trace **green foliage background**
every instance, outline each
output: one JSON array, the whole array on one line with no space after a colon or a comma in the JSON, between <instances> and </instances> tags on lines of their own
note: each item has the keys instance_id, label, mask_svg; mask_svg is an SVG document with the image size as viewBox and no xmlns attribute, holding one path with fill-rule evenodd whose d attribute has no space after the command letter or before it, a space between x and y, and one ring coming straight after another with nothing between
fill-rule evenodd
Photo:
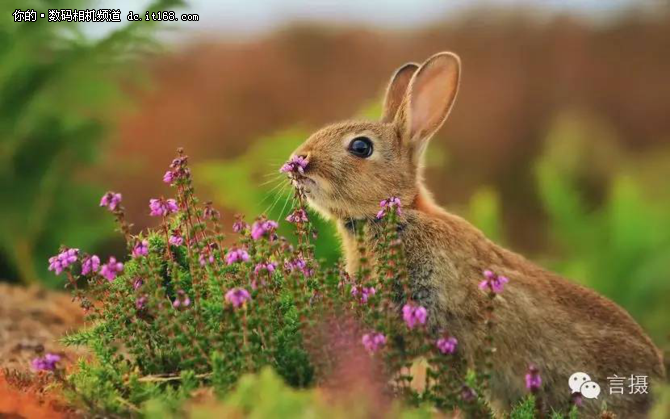
<instances>
[{"instance_id":1,"label":"green foliage background","mask_svg":"<svg viewBox=\"0 0 670 419\"><path fill-rule=\"evenodd\" d=\"M55 276L48 274L46 261L62 243L69 242L74 247L91 248L110 234L112 224L91 204L98 201L104 189L88 180L85 171L99 160L103 141L111 127L109 112L123 103L125 96L121 86L122 82L135 83L140 82L135 62L138 54L157 50L152 36L156 29L155 22L132 22L96 40L84 35L79 24L68 22L52 22L38 18L36 22L14 22L11 16L15 10L93 7L87 1L55 0L25 0L0 2L0 129L0 201L2 205L0 217L0 265L6 265L10 276L26 282L39 281L55 285ZM182 4L181 0L157 0L147 10L162 10Z\"/></svg>"}]
</instances>

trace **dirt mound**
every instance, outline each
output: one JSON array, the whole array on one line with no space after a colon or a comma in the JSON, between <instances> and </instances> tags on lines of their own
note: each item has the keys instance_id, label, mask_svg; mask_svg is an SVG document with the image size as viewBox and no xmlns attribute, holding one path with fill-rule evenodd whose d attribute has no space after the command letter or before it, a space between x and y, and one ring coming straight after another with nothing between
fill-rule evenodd
<instances>
[{"instance_id":1,"label":"dirt mound","mask_svg":"<svg viewBox=\"0 0 670 419\"><path fill-rule=\"evenodd\" d=\"M8 285L0 282L0 369L24 371L30 371L30 361L35 357L44 352L58 353L67 361L73 361L76 357L75 352L69 348L66 352L64 347L58 343L58 339L67 333L76 329L83 324L83 311L72 301L70 296L61 292L48 291L35 287L28 288Z\"/></svg>"}]
</instances>

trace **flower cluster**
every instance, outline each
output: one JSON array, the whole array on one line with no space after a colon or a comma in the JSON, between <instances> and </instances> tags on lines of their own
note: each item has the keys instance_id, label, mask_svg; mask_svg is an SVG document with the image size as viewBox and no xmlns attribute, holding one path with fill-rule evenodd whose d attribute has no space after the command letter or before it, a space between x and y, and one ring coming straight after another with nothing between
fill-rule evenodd
<instances>
[{"instance_id":1,"label":"flower cluster","mask_svg":"<svg viewBox=\"0 0 670 419\"><path fill-rule=\"evenodd\" d=\"M79 249L72 248L65 250L56 256L49 258L49 270L54 271L56 275L60 275L67 267L75 263L78 259L79 253Z\"/></svg>"},{"instance_id":2,"label":"flower cluster","mask_svg":"<svg viewBox=\"0 0 670 419\"><path fill-rule=\"evenodd\" d=\"M100 259L96 254L91 256L87 257L83 260L81 274L85 276L91 273L95 273L99 271L100 267Z\"/></svg>"},{"instance_id":3,"label":"flower cluster","mask_svg":"<svg viewBox=\"0 0 670 419\"><path fill-rule=\"evenodd\" d=\"M289 215L285 220L289 222L295 224L307 223L309 220L307 214L305 210L301 208L298 208L290 214Z\"/></svg>"},{"instance_id":4,"label":"flower cluster","mask_svg":"<svg viewBox=\"0 0 670 419\"><path fill-rule=\"evenodd\" d=\"M379 211L376 216L377 219L381 219L386 216L386 215L390 210L395 209L397 214L401 214L401 202L399 198L395 197L391 197L381 201L380 204L381 209Z\"/></svg>"},{"instance_id":5,"label":"flower cluster","mask_svg":"<svg viewBox=\"0 0 670 419\"><path fill-rule=\"evenodd\" d=\"M240 262L246 262L250 259L248 252L243 249L231 249L225 256L226 263L229 265Z\"/></svg>"},{"instance_id":6,"label":"flower cluster","mask_svg":"<svg viewBox=\"0 0 670 419\"><path fill-rule=\"evenodd\" d=\"M132 251L132 257L135 258L143 256L146 256L148 253L149 244L148 240L144 239L146 240L139 241L135 246Z\"/></svg>"},{"instance_id":7,"label":"flower cluster","mask_svg":"<svg viewBox=\"0 0 670 419\"><path fill-rule=\"evenodd\" d=\"M540 389L542 384L542 380L540 375L539 370L536 366L531 364L528 368L525 378L526 388L532 393L537 393Z\"/></svg>"},{"instance_id":8,"label":"flower cluster","mask_svg":"<svg viewBox=\"0 0 670 419\"><path fill-rule=\"evenodd\" d=\"M290 174L297 174L304 175L304 172L308 165L308 159L303 156L294 156L280 168L280 172Z\"/></svg>"},{"instance_id":9,"label":"flower cluster","mask_svg":"<svg viewBox=\"0 0 670 419\"><path fill-rule=\"evenodd\" d=\"M175 246L181 246L184 242L184 240L182 236L180 231L176 230L174 231L173 231L169 238L169 244Z\"/></svg>"},{"instance_id":10,"label":"flower cluster","mask_svg":"<svg viewBox=\"0 0 670 419\"><path fill-rule=\"evenodd\" d=\"M56 354L48 353L43 357L34 358L31 363L33 369L37 371L54 371L56 368L56 364L61 360L61 356Z\"/></svg>"},{"instance_id":11,"label":"flower cluster","mask_svg":"<svg viewBox=\"0 0 670 419\"><path fill-rule=\"evenodd\" d=\"M493 294L498 294L502 292L505 284L509 282L509 280L507 277L498 275L490 270L485 270L484 273L485 279L479 283L479 288L485 291L487 291Z\"/></svg>"},{"instance_id":12,"label":"flower cluster","mask_svg":"<svg viewBox=\"0 0 670 419\"><path fill-rule=\"evenodd\" d=\"M175 299L172 304L174 308L186 308L190 306L191 304L191 300L189 296L185 293L185 291L181 289L177 291L177 295Z\"/></svg>"},{"instance_id":13,"label":"flower cluster","mask_svg":"<svg viewBox=\"0 0 670 419\"><path fill-rule=\"evenodd\" d=\"M169 167L169 170L164 174L163 179L164 182L171 185L177 180L190 176L190 171L186 165L188 157L184 156L179 156L173 160Z\"/></svg>"},{"instance_id":14,"label":"flower cluster","mask_svg":"<svg viewBox=\"0 0 670 419\"><path fill-rule=\"evenodd\" d=\"M361 341L363 345L368 352L373 353L379 351L386 343L386 337L384 334L375 332L376 333L363 334Z\"/></svg>"},{"instance_id":15,"label":"flower cluster","mask_svg":"<svg viewBox=\"0 0 670 419\"><path fill-rule=\"evenodd\" d=\"M444 337L437 340L436 345L439 351L443 354L453 354L456 352L458 341L455 337L452 336L448 337Z\"/></svg>"},{"instance_id":16,"label":"flower cluster","mask_svg":"<svg viewBox=\"0 0 670 419\"><path fill-rule=\"evenodd\" d=\"M264 220L260 219L254 223L251 229L251 236L254 240L258 240L262 237L268 237L271 239L273 239L275 235L274 233L278 227L278 222L271 220Z\"/></svg>"},{"instance_id":17,"label":"flower cluster","mask_svg":"<svg viewBox=\"0 0 670 419\"><path fill-rule=\"evenodd\" d=\"M403 319L409 329L413 329L416 326L425 324L427 319L428 313L425 307L412 304L404 304L402 311L403 315Z\"/></svg>"},{"instance_id":18,"label":"flower cluster","mask_svg":"<svg viewBox=\"0 0 670 419\"><path fill-rule=\"evenodd\" d=\"M114 280L119 273L123 271L124 264L120 262L117 262L116 258L112 256L109 259L107 263L101 266L100 270L100 274L110 282Z\"/></svg>"},{"instance_id":19,"label":"flower cluster","mask_svg":"<svg viewBox=\"0 0 670 419\"><path fill-rule=\"evenodd\" d=\"M233 225L233 231L236 233L241 233L249 229L249 225L243 220L243 216L239 215L236 215L236 220Z\"/></svg>"},{"instance_id":20,"label":"flower cluster","mask_svg":"<svg viewBox=\"0 0 670 419\"><path fill-rule=\"evenodd\" d=\"M256 265L254 269L254 273L257 275L261 274L263 272L267 272L271 274L275 271L276 267L275 263L269 262L261 262Z\"/></svg>"},{"instance_id":21,"label":"flower cluster","mask_svg":"<svg viewBox=\"0 0 670 419\"><path fill-rule=\"evenodd\" d=\"M179 210L176 200L172 199L162 199L164 198L156 199L155 198L150 200L150 216L163 217L176 212Z\"/></svg>"},{"instance_id":22,"label":"flower cluster","mask_svg":"<svg viewBox=\"0 0 670 419\"><path fill-rule=\"evenodd\" d=\"M373 287L353 286L351 290L351 296L359 298L360 302L364 304L367 303L370 296L374 296L376 292L375 288Z\"/></svg>"},{"instance_id":23,"label":"flower cluster","mask_svg":"<svg viewBox=\"0 0 670 419\"><path fill-rule=\"evenodd\" d=\"M109 210L113 212L119 208L122 200L122 194L109 191L101 199L100 203L100 207L105 207L109 209Z\"/></svg>"},{"instance_id":24,"label":"flower cluster","mask_svg":"<svg viewBox=\"0 0 670 419\"><path fill-rule=\"evenodd\" d=\"M246 289L242 288L234 288L230 290L225 294L225 300L229 303L235 308L239 308L245 304L245 303L251 299L251 295Z\"/></svg>"}]
</instances>

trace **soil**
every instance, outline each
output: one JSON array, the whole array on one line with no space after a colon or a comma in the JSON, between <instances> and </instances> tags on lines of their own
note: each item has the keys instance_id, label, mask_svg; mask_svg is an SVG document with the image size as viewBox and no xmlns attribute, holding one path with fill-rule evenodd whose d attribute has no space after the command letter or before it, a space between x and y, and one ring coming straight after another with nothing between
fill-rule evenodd
<instances>
[{"instance_id":1,"label":"soil","mask_svg":"<svg viewBox=\"0 0 670 419\"><path fill-rule=\"evenodd\" d=\"M44 393L45 376L31 371L31 360L47 352L61 354L63 366L73 363L84 352L80 349L67 348L57 342L61 337L83 325L83 311L66 293L50 291L35 287L21 287L0 283L0 418L35 418L71 416L54 395Z\"/></svg>"}]
</instances>

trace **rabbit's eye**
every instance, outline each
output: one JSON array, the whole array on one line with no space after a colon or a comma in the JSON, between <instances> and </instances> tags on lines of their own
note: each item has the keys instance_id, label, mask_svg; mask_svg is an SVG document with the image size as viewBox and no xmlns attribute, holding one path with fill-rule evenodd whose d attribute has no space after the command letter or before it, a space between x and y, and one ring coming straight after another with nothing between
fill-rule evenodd
<instances>
[{"instance_id":1,"label":"rabbit's eye","mask_svg":"<svg viewBox=\"0 0 670 419\"><path fill-rule=\"evenodd\" d=\"M353 139L350 143L348 149L349 152L357 157L366 158L371 156L373 151L373 146L372 142L369 138L361 136Z\"/></svg>"}]
</instances>

